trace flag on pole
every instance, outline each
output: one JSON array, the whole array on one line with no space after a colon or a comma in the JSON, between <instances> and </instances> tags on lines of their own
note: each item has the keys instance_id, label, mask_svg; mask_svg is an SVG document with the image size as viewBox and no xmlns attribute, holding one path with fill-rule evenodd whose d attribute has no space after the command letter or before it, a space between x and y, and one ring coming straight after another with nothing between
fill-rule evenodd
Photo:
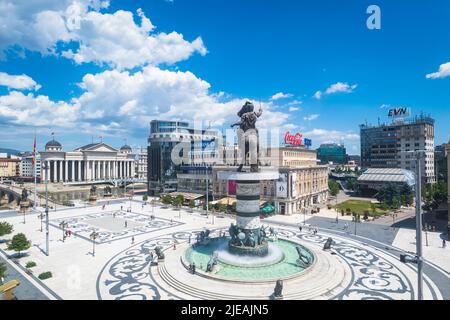
<instances>
[{"instance_id":1,"label":"flag on pole","mask_svg":"<svg viewBox=\"0 0 450 320\"><path fill-rule=\"evenodd\" d=\"M34 139L33 154L32 165L35 166L36 162L36 137L35 135Z\"/></svg>"}]
</instances>

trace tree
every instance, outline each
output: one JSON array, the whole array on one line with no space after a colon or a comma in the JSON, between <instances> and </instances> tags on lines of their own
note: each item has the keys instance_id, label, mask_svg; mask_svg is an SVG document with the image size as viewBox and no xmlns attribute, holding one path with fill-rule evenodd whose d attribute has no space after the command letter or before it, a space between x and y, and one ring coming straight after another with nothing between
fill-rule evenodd
<instances>
[{"instance_id":1,"label":"tree","mask_svg":"<svg viewBox=\"0 0 450 320\"><path fill-rule=\"evenodd\" d=\"M23 233L19 233L15 235L14 235L12 239L8 244L8 250L13 250L19 253L19 257L22 251L29 249L31 246L31 241L29 241Z\"/></svg>"},{"instance_id":2,"label":"tree","mask_svg":"<svg viewBox=\"0 0 450 320\"><path fill-rule=\"evenodd\" d=\"M189 203L189 208L191 208L191 209L195 208L195 201L193 200L192 199Z\"/></svg>"},{"instance_id":3,"label":"tree","mask_svg":"<svg viewBox=\"0 0 450 320\"><path fill-rule=\"evenodd\" d=\"M162 201L165 204L172 204L173 200L173 197L171 195L167 194L163 196Z\"/></svg>"},{"instance_id":4,"label":"tree","mask_svg":"<svg viewBox=\"0 0 450 320\"><path fill-rule=\"evenodd\" d=\"M0 236L5 236L3 235L11 234L13 231L13 225L7 222L0 222Z\"/></svg>"},{"instance_id":5,"label":"tree","mask_svg":"<svg viewBox=\"0 0 450 320\"><path fill-rule=\"evenodd\" d=\"M148 201L148 195L144 195L143 197L143 201Z\"/></svg>"},{"instance_id":6,"label":"tree","mask_svg":"<svg viewBox=\"0 0 450 320\"><path fill-rule=\"evenodd\" d=\"M399 207L399 201L397 197L394 197L392 201L392 208L394 209L398 209Z\"/></svg>"},{"instance_id":7,"label":"tree","mask_svg":"<svg viewBox=\"0 0 450 320\"><path fill-rule=\"evenodd\" d=\"M184 196L182 195L177 195L173 201L173 204L177 207L181 207L181 206L184 202Z\"/></svg>"},{"instance_id":8,"label":"tree","mask_svg":"<svg viewBox=\"0 0 450 320\"><path fill-rule=\"evenodd\" d=\"M5 264L0 262L0 285L2 285L3 284L2 279L6 276L6 272L7 268Z\"/></svg>"},{"instance_id":9,"label":"tree","mask_svg":"<svg viewBox=\"0 0 450 320\"><path fill-rule=\"evenodd\" d=\"M330 179L328 183L330 195L333 196L337 196L339 192L339 186L337 182L331 179Z\"/></svg>"},{"instance_id":10,"label":"tree","mask_svg":"<svg viewBox=\"0 0 450 320\"><path fill-rule=\"evenodd\" d=\"M347 188L350 190L354 190L354 189L356 185L356 179L352 178L348 180L347 183Z\"/></svg>"}]
</instances>

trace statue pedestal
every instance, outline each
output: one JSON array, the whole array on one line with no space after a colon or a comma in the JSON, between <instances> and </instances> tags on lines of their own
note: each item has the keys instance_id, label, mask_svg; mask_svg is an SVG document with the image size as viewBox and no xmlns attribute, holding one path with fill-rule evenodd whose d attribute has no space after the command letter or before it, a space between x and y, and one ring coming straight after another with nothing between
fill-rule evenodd
<instances>
[{"instance_id":1,"label":"statue pedestal","mask_svg":"<svg viewBox=\"0 0 450 320\"><path fill-rule=\"evenodd\" d=\"M237 202L236 207L236 227L237 237L229 242L229 249L231 253L245 255L265 256L268 252L268 245L266 240L261 236L260 207L260 182L266 180L277 180L279 177L279 172L273 168L267 167L255 172L218 171L218 179L223 180L232 180L236 181L236 198Z\"/></svg>"}]
</instances>

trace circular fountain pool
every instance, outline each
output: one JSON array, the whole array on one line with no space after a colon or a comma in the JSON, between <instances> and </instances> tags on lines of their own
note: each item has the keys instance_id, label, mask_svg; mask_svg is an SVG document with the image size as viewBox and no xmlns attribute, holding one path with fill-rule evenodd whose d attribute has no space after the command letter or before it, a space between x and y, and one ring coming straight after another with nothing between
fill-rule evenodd
<instances>
[{"instance_id":1,"label":"circular fountain pool","mask_svg":"<svg viewBox=\"0 0 450 320\"><path fill-rule=\"evenodd\" d=\"M315 258L312 252L300 244L285 240L269 241L269 253L266 257L244 256L231 254L228 250L228 244L229 238L222 237L212 239L208 245L191 246L186 251L184 257L187 264L195 263L197 270L202 270L204 273L213 253L217 253L217 266L211 274L209 275L231 280L269 280L289 278L303 272L306 269L302 267L297 263L299 256L295 247L300 246L313 262Z\"/></svg>"}]
</instances>

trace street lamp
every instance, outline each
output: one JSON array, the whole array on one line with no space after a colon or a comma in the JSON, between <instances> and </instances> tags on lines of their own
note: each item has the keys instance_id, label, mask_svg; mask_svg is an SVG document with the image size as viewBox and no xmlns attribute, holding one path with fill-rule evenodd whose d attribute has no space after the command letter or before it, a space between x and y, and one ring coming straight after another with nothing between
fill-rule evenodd
<instances>
[{"instance_id":1,"label":"street lamp","mask_svg":"<svg viewBox=\"0 0 450 320\"><path fill-rule=\"evenodd\" d=\"M48 161L44 161L45 165L41 168L45 170L45 206L46 226L46 255L49 256L49 219L48 200L48 180L49 168L47 162Z\"/></svg>"},{"instance_id":2,"label":"street lamp","mask_svg":"<svg viewBox=\"0 0 450 320\"><path fill-rule=\"evenodd\" d=\"M40 232L43 232L43 220L45 215L42 213L41 212L38 216L38 217L40 220L40 226L41 224Z\"/></svg>"},{"instance_id":3,"label":"street lamp","mask_svg":"<svg viewBox=\"0 0 450 320\"><path fill-rule=\"evenodd\" d=\"M98 237L99 233L98 235L98 232L93 231L90 235L90 239L92 240L93 244L93 248L92 255L95 256L95 241Z\"/></svg>"},{"instance_id":4,"label":"street lamp","mask_svg":"<svg viewBox=\"0 0 450 320\"><path fill-rule=\"evenodd\" d=\"M65 239L65 228L67 228L68 224L67 222L63 221L59 224L59 225L62 230L62 240L64 243Z\"/></svg>"},{"instance_id":5,"label":"street lamp","mask_svg":"<svg viewBox=\"0 0 450 320\"><path fill-rule=\"evenodd\" d=\"M416 166L415 188L416 194L416 233L416 259L413 261L417 263L418 281L418 300L423 300L423 272L422 241L422 206L421 195L422 173L421 175L422 154L426 152L426 150L417 150L413 151L408 151L405 153L413 153L415 158Z\"/></svg>"}]
</instances>

